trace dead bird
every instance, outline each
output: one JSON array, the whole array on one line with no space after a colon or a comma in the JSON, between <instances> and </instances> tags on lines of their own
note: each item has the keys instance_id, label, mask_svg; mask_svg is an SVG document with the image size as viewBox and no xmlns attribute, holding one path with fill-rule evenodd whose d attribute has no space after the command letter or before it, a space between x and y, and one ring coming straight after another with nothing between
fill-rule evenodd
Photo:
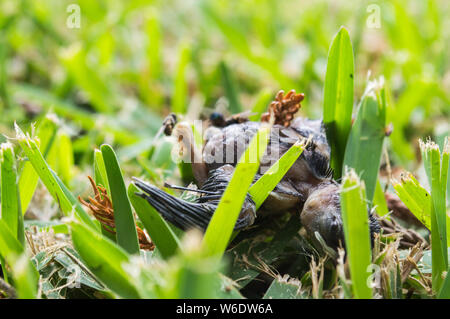
<instances>
[{"instance_id":1,"label":"dead bird","mask_svg":"<svg viewBox=\"0 0 450 319\"><path fill-rule=\"evenodd\" d=\"M317 231L329 246L335 248L344 243L342 221L339 200L339 186L332 178L332 173L329 166L330 158L330 148L327 142L324 126L321 120L312 120L300 117L295 118L291 117L300 107L300 102L304 96L291 91L289 93L279 92L276 101L269 106L269 111L275 119L275 123L272 127L268 146L262 158L259 170L254 180L255 181L287 151L295 142L307 138L309 142L301 155L288 171L257 212L251 195L247 195L235 226L236 230L243 229L253 224L257 216L288 212L300 213L301 221L309 236L314 239ZM136 178L135 185L143 191L140 196L144 198L168 221L183 229L195 227L205 230L233 173L235 166L251 140L261 126L261 122L252 122L247 120L227 121L219 118L217 122L211 121L212 125L204 135L205 142L201 151L196 149L191 128L181 123L176 125L172 133L177 139L191 162L194 175L200 196L193 202L184 201ZM379 231L378 221L370 214L371 235ZM263 120L268 117L265 113Z\"/></svg>"},{"instance_id":2,"label":"dead bird","mask_svg":"<svg viewBox=\"0 0 450 319\"><path fill-rule=\"evenodd\" d=\"M301 221L310 238L316 242L317 231L329 247L336 248L344 244L344 237L339 198L339 185L331 179L306 189L302 189L303 193L295 189L289 180L281 181L270 194L258 211L251 195L247 193L234 229L241 230L253 225L257 216L272 215L289 211L300 214ZM166 187L186 190L196 192L200 194L192 203L169 194L158 188L134 177L134 184L144 192L137 194L147 200L165 219L181 229L186 230L193 228L198 228L205 231L232 176L234 169L232 165L227 164L210 171L208 178L200 189L192 189L167 185ZM368 212L370 223L371 238L373 241L373 234L380 232L380 226L374 215ZM260 178L261 174L256 174L254 182Z\"/></svg>"}]
</instances>

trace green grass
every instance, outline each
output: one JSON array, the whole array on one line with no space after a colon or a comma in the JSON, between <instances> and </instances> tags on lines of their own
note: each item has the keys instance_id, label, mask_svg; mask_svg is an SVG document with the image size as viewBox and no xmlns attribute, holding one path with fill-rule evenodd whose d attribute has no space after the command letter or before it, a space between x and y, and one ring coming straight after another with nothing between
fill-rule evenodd
<instances>
[{"instance_id":1,"label":"green grass","mask_svg":"<svg viewBox=\"0 0 450 319\"><path fill-rule=\"evenodd\" d=\"M70 226L71 232L71 236L74 246L80 255L82 259L93 273L108 287L115 293L124 298L136 298L139 296L128 275L123 268L123 264L129 261L129 257L123 249L105 237L101 233L93 231L92 229L78 222L73 222Z\"/></svg>"},{"instance_id":2,"label":"green grass","mask_svg":"<svg viewBox=\"0 0 450 319\"><path fill-rule=\"evenodd\" d=\"M384 84L384 78L377 79L379 80L370 81L367 85L366 91L363 96L353 125L350 132L343 161L344 165L353 168L363 181L366 186L366 195L368 200L372 201L374 196L378 175L386 127L386 100Z\"/></svg>"},{"instance_id":3,"label":"green grass","mask_svg":"<svg viewBox=\"0 0 450 319\"><path fill-rule=\"evenodd\" d=\"M431 229L431 197L429 193L426 189L422 187L415 177L410 173L409 173L398 182L394 184L394 188L397 194L403 202L416 217L429 229Z\"/></svg>"},{"instance_id":4,"label":"green grass","mask_svg":"<svg viewBox=\"0 0 450 319\"><path fill-rule=\"evenodd\" d=\"M205 254L209 256L221 256L224 252L232 235L233 229L240 212L248 190L259 167L260 160L266 149L270 133L271 125L262 125L258 132L252 139L247 149L242 155L230 181L209 224L202 242Z\"/></svg>"},{"instance_id":5,"label":"green grass","mask_svg":"<svg viewBox=\"0 0 450 319\"><path fill-rule=\"evenodd\" d=\"M327 138L331 147L332 156L331 163L336 178L339 178L342 174L345 149L351 126L351 121L353 106L354 78L354 69L353 50L349 34L346 28L342 27L333 40L329 50L324 89L324 105L323 120L327 129Z\"/></svg>"},{"instance_id":6,"label":"green grass","mask_svg":"<svg viewBox=\"0 0 450 319\"><path fill-rule=\"evenodd\" d=\"M159 252L164 258L168 258L174 255L179 247L179 240L173 231L167 223L155 209L151 206L150 206L146 200L136 195L136 193L140 193L140 191L134 184L130 184L128 188L128 195L133 206L136 212L153 241L157 247Z\"/></svg>"},{"instance_id":7,"label":"green grass","mask_svg":"<svg viewBox=\"0 0 450 319\"><path fill-rule=\"evenodd\" d=\"M250 187L248 191L255 203L257 208L259 208L269 195L272 191L303 152L305 145L309 141L299 141L291 146L287 152L276 162Z\"/></svg>"},{"instance_id":8,"label":"green grass","mask_svg":"<svg viewBox=\"0 0 450 319\"><path fill-rule=\"evenodd\" d=\"M347 251L352 283L352 290L355 298L369 299L373 297L371 289L367 284L370 273L367 271L371 261L371 250L365 189L364 183L359 179L354 170L350 169L345 172L343 179L340 198L342 209L342 215L346 247Z\"/></svg>"},{"instance_id":9,"label":"green grass","mask_svg":"<svg viewBox=\"0 0 450 319\"><path fill-rule=\"evenodd\" d=\"M39 275L35 268L27 256L26 256L24 247L10 230L10 226L6 224L4 220L0 220L0 254L2 257L11 268L11 276L14 280L14 285L17 291L17 297L27 299L36 298L37 294L37 286Z\"/></svg>"},{"instance_id":10,"label":"green grass","mask_svg":"<svg viewBox=\"0 0 450 319\"><path fill-rule=\"evenodd\" d=\"M449 152L448 141L446 141L444 147L441 159L441 153L437 144L431 141L424 143L420 140L420 145L424 162L425 169L431 185L431 218L432 252L433 280L433 288L438 293L443 283L442 273L447 271L448 267L447 230L446 221L447 223L446 204L446 192L448 172L449 162Z\"/></svg>"},{"instance_id":11,"label":"green grass","mask_svg":"<svg viewBox=\"0 0 450 319\"><path fill-rule=\"evenodd\" d=\"M139 246L134 218L131 207L130 201L128 197L125 184L117 158L111 146L105 144L101 146L101 150L106 171L109 188L114 211L114 217L116 232L117 243L130 254L139 254Z\"/></svg>"},{"instance_id":12,"label":"green grass","mask_svg":"<svg viewBox=\"0 0 450 319\"><path fill-rule=\"evenodd\" d=\"M96 226L78 202L70 193L65 186L53 172L43 157L38 147L36 139L24 134L24 132L16 125L17 138L19 144L31 163L34 169L54 199L58 204L62 212L66 215L71 215L73 210L76 217L82 220L92 227Z\"/></svg>"},{"instance_id":13,"label":"green grass","mask_svg":"<svg viewBox=\"0 0 450 319\"><path fill-rule=\"evenodd\" d=\"M1 178L1 199L2 197L1 206L1 218L10 229L10 230L21 243L24 244L23 223L23 218L20 206L19 196L17 184L17 175L15 161L15 157L12 144L8 143L4 143L0 145L0 166L1 170L0 174Z\"/></svg>"},{"instance_id":14,"label":"green grass","mask_svg":"<svg viewBox=\"0 0 450 319\"><path fill-rule=\"evenodd\" d=\"M338 298L367 297L378 294L386 298L449 298L448 252L450 240L448 158L448 123L450 99L448 79L450 37L446 27L450 11L444 0L380 2L380 28L371 28L367 3L292 0L194 2L174 0L170 4L160 1L97 2L80 0L82 28L67 28L67 1L49 0L40 3L24 0L5 0L0 3L0 106L1 182L0 261L4 277L20 298L78 297L211 298L248 297L285 298L331 297ZM241 201L247 190L259 206L302 150L298 145L290 149L270 171L250 187L254 164L238 169L205 237L183 233L169 225L142 199L135 196L131 178L135 175L162 188L163 182L186 186L193 180L189 166L175 165L170 156L175 139L156 135L163 119L169 112L176 112L180 121L207 117L213 110L229 114L251 110L251 119L257 122L279 89L306 93L299 114L314 119L324 118L335 177L348 192L343 192L350 274L328 260L313 276L307 251L320 260L300 231L299 215L275 217L238 234L231 234ZM393 236L383 236L373 249L374 263L382 268L381 288L367 289L363 282L370 274L365 267L370 260L363 206L369 205L385 218L395 220L384 198L384 191L394 192L431 233L431 247L417 263L422 275L413 270L404 281L401 277L408 251L395 248ZM87 175L106 188L117 210L118 238L100 230L100 226L75 198L91 195ZM34 250L54 241L73 243L72 262L84 269L82 288L62 288L70 277L64 267L48 281L49 270L62 251ZM157 247L154 252L138 250L134 222L147 231ZM282 263L291 275L290 281L278 278L260 282L261 272L279 271ZM419 157L418 140L429 136L441 149L430 143ZM345 165L355 169L351 178L340 180ZM201 127L193 128L197 146L202 145ZM384 86L374 86L369 79L383 76ZM100 149L105 143L111 146L106 157ZM22 128L15 135L14 122ZM38 229L30 242L33 225ZM427 229L418 229L427 238ZM392 127L391 136L384 135Z\"/></svg>"},{"instance_id":15,"label":"green grass","mask_svg":"<svg viewBox=\"0 0 450 319\"><path fill-rule=\"evenodd\" d=\"M19 187L21 202L21 206L24 214L27 209L30 202L37 186L39 177L32 165L29 161L26 161L23 166L22 171L20 175L19 182ZM36 129L36 133L39 137L40 146L39 147L44 157L47 157L49 151L53 145L55 138L57 129L57 125L54 121L54 117L46 116L41 121Z\"/></svg>"}]
</instances>

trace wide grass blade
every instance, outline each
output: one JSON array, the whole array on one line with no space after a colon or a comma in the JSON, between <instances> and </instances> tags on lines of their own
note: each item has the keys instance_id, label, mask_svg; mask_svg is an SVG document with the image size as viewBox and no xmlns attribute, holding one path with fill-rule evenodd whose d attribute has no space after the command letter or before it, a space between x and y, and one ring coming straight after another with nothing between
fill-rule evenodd
<instances>
[{"instance_id":1,"label":"wide grass blade","mask_svg":"<svg viewBox=\"0 0 450 319\"><path fill-rule=\"evenodd\" d=\"M357 115L356 120L350 132L345 151L344 160L344 165L353 168L364 182L366 189L366 195L368 200L372 202L375 191L380 163L382 148L385 135L386 117L386 102L384 86L384 78L369 82L366 91L363 96Z\"/></svg>"},{"instance_id":2,"label":"wide grass blade","mask_svg":"<svg viewBox=\"0 0 450 319\"><path fill-rule=\"evenodd\" d=\"M303 294L301 290L301 283L299 280L292 278L291 280L287 275L283 277L278 276L274 279L269 287L265 293L263 299L303 299L307 297Z\"/></svg>"},{"instance_id":3,"label":"wide grass blade","mask_svg":"<svg viewBox=\"0 0 450 319\"><path fill-rule=\"evenodd\" d=\"M183 239L181 246L181 253L177 255L176 259L178 262L179 269L171 276L174 281L175 289L166 290L168 294L164 297L182 299L192 299L207 298L216 295L220 288L222 281L218 272L220 268L220 261L219 256L208 256L203 254L201 243L201 233L188 232Z\"/></svg>"},{"instance_id":4,"label":"wide grass blade","mask_svg":"<svg viewBox=\"0 0 450 319\"><path fill-rule=\"evenodd\" d=\"M23 245L25 241L24 234L23 218L20 205L20 198L16 181L17 177L13 147L11 143L4 143L0 145L0 167L1 169L0 174L1 178L0 182L1 190L1 218L10 229L15 238ZM0 254L0 261L5 280L8 281L8 277L5 265L5 260Z\"/></svg>"},{"instance_id":5,"label":"wide grass blade","mask_svg":"<svg viewBox=\"0 0 450 319\"><path fill-rule=\"evenodd\" d=\"M17 184L17 176L13 146L11 143L7 142L0 145L1 185L1 218L8 226L16 238L23 244L24 242L24 237L18 238L19 232L23 237L24 231L19 229L19 225L23 228L23 223Z\"/></svg>"},{"instance_id":6,"label":"wide grass blade","mask_svg":"<svg viewBox=\"0 0 450 319\"><path fill-rule=\"evenodd\" d=\"M303 141L299 141L292 145L286 153L275 163L250 187L248 191L252 197L256 205L257 210L258 209L291 167L303 152L305 145Z\"/></svg>"},{"instance_id":7,"label":"wide grass blade","mask_svg":"<svg viewBox=\"0 0 450 319\"><path fill-rule=\"evenodd\" d=\"M39 177L32 165L29 161L26 161L23 166L18 183L19 184L19 188L21 204L23 214L24 215L33 196L38 183ZM36 129L36 134L39 138L39 148L42 153L44 158L46 158L54 143L57 131L57 125L54 116L47 114Z\"/></svg>"},{"instance_id":8,"label":"wide grass blade","mask_svg":"<svg viewBox=\"0 0 450 319\"><path fill-rule=\"evenodd\" d=\"M130 254L139 254L139 245L134 218L122 174L117 158L111 146L105 144L101 146L101 150L107 175L109 188L110 189L114 212L114 218L115 222L117 243Z\"/></svg>"},{"instance_id":9,"label":"wide grass blade","mask_svg":"<svg viewBox=\"0 0 450 319\"><path fill-rule=\"evenodd\" d=\"M368 299L372 297L372 289L366 284L370 274L367 270L371 262L371 250L369 226L367 204L366 206L364 183L360 181L354 170L350 169L344 173L340 196L346 248L349 262L353 293L355 298L359 298Z\"/></svg>"},{"instance_id":10,"label":"wide grass blade","mask_svg":"<svg viewBox=\"0 0 450 319\"><path fill-rule=\"evenodd\" d=\"M26 255L23 245L17 240L15 236L10 230L9 226L2 220L0 220L0 254L3 258L8 263L12 270L12 274L19 298L29 299L31 298L35 298L37 294L37 290L39 274L36 269Z\"/></svg>"},{"instance_id":11,"label":"wide grass blade","mask_svg":"<svg viewBox=\"0 0 450 319\"><path fill-rule=\"evenodd\" d=\"M401 177L401 182L393 182L393 186L397 194L402 201L415 216L429 229L431 229L431 197L427 190L420 185L420 184L411 173L407 173Z\"/></svg>"},{"instance_id":12,"label":"wide grass blade","mask_svg":"<svg viewBox=\"0 0 450 319\"><path fill-rule=\"evenodd\" d=\"M425 168L431 187L431 230L432 252L432 277L433 291L439 292L443 283L442 275L448 268L447 232L446 196L447 178L448 173L449 157L450 148L447 140L445 143L441 162L441 153L437 144L431 141L424 142L419 141Z\"/></svg>"},{"instance_id":13,"label":"wide grass blade","mask_svg":"<svg viewBox=\"0 0 450 319\"><path fill-rule=\"evenodd\" d=\"M152 239L161 255L166 259L174 255L178 248L180 243L177 237L166 222L156 210L144 199L135 194L141 192L134 184L130 184L128 188L128 195L137 215Z\"/></svg>"},{"instance_id":14,"label":"wide grass blade","mask_svg":"<svg viewBox=\"0 0 450 319\"><path fill-rule=\"evenodd\" d=\"M266 149L271 128L270 125L262 125L258 132L253 138L244 154L242 154L231 179L208 226L202 243L206 254L211 256L223 254L227 246L249 188L258 169L260 160Z\"/></svg>"},{"instance_id":15,"label":"wide grass blade","mask_svg":"<svg viewBox=\"0 0 450 319\"><path fill-rule=\"evenodd\" d=\"M350 130L353 105L354 70L353 51L351 41L347 29L342 26L333 40L329 50L324 90L324 109L323 120L327 130L327 138L331 147L331 165L334 171L334 177L337 178L341 177L346 144Z\"/></svg>"},{"instance_id":16,"label":"wide grass blade","mask_svg":"<svg viewBox=\"0 0 450 319\"><path fill-rule=\"evenodd\" d=\"M50 168L39 149L36 139L24 134L22 130L16 125L16 133L18 142L30 162L51 195L58 204L62 212L66 215L70 215L74 210L75 216L90 226L96 228L94 223L75 198L54 173Z\"/></svg>"},{"instance_id":17,"label":"wide grass blade","mask_svg":"<svg viewBox=\"0 0 450 319\"><path fill-rule=\"evenodd\" d=\"M70 223L71 237L75 248L91 272L100 279L102 283L122 298L138 298L139 296L137 291L133 284L131 279L121 266L129 262L129 257L125 251L101 234L82 224L77 222Z\"/></svg>"}]
</instances>

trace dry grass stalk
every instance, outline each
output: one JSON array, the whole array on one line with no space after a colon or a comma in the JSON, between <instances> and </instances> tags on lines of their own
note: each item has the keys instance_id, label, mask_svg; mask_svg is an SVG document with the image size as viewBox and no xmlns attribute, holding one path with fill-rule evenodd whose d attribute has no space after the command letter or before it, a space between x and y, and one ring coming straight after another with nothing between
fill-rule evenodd
<instances>
[{"instance_id":1,"label":"dry grass stalk","mask_svg":"<svg viewBox=\"0 0 450 319\"><path fill-rule=\"evenodd\" d=\"M425 248L430 246L425 239L418 233L414 230L405 228L392 219L388 220L385 218L381 218L380 223L383 231L383 235L387 235L387 236L396 238L400 238L399 248L404 249L412 248L417 244L422 244Z\"/></svg>"},{"instance_id":2,"label":"dry grass stalk","mask_svg":"<svg viewBox=\"0 0 450 319\"><path fill-rule=\"evenodd\" d=\"M312 295L314 299L318 299L321 298L321 293L323 285L324 267L324 262L325 260L321 258L318 262L317 265L314 258L312 258L310 266L311 275L312 287Z\"/></svg>"},{"instance_id":3,"label":"dry grass stalk","mask_svg":"<svg viewBox=\"0 0 450 319\"><path fill-rule=\"evenodd\" d=\"M423 254L424 245L421 243L417 243L411 250L408 256L402 263L402 270L401 275L402 283L406 281L410 274L413 269L418 269L417 264L420 260L422 258Z\"/></svg>"}]
</instances>

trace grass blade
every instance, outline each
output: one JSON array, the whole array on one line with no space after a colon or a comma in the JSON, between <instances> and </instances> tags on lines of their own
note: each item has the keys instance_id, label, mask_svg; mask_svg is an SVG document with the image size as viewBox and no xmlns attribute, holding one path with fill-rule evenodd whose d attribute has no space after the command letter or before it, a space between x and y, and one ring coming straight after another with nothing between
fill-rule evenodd
<instances>
[{"instance_id":1,"label":"grass blade","mask_svg":"<svg viewBox=\"0 0 450 319\"><path fill-rule=\"evenodd\" d=\"M361 102L354 125L351 129L346 148L344 158L344 165L353 168L364 182L366 189L367 200L372 201L375 191L380 163L382 148L385 135L386 109L386 103L384 85L384 79L369 82Z\"/></svg>"},{"instance_id":2,"label":"grass blade","mask_svg":"<svg viewBox=\"0 0 450 319\"><path fill-rule=\"evenodd\" d=\"M70 223L71 237L75 248L85 263L91 271L96 276L110 289L121 297L126 298L138 298L139 296L136 289L132 283L132 280L122 267L123 264L129 262L129 258L126 252L118 246L98 232L96 232L82 224L77 222Z\"/></svg>"},{"instance_id":3,"label":"grass blade","mask_svg":"<svg viewBox=\"0 0 450 319\"><path fill-rule=\"evenodd\" d=\"M431 229L431 197L427 190L421 186L411 173L407 173L406 175L401 177L401 182L394 182L393 186L397 194L402 201L415 216L429 229Z\"/></svg>"},{"instance_id":4,"label":"grass blade","mask_svg":"<svg viewBox=\"0 0 450 319\"><path fill-rule=\"evenodd\" d=\"M139 218L148 232L152 240L161 254L166 259L174 255L178 248L180 243L177 237L166 222L156 210L144 199L135 194L140 191L134 184L130 184L128 188L128 195L133 206Z\"/></svg>"},{"instance_id":5,"label":"grass blade","mask_svg":"<svg viewBox=\"0 0 450 319\"><path fill-rule=\"evenodd\" d=\"M272 282L272 283L267 290L263 298L264 299L302 299L307 297L302 295L301 288L301 282L295 279L290 279L287 275L283 277L278 275Z\"/></svg>"},{"instance_id":6,"label":"grass blade","mask_svg":"<svg viewBox=\"0 0 450 319\"><path fill-rule=\"evenodd\" d=\"M116 228L116 233L117 243L130 254L139 254L139 245L134 218L120 167L116 156L111 146L105 144L101 146L101 150L106 170L114 211L114 216Z\"/></svg>"},{"instance_id":7,"label":"grass blade","mask_svg":"<svg viewBox=\"0 0 450 319\"><path fill-rule=\"evenodd\" d=\"M17 174L15 164L15 158L12 144L8 142L0 145L1 186L1 219L7 224L15 238L19 240L23 245L24 241L24 238L18 238L19 230L19 223L23 228L23 221L21 224L22 215L20 207L20 202L17 184ZM23 235L23 230L19 232Z\"/></svg>"},{"instance_id":8,"label":"grass blade","mask_svg":"<svg viewBox=\"0 0 450 319\"><path fill-rule=\"evenodd\" d=\"M21 243L17 240L7 224L2 220L0 220L0 254L3 258L11 267L16 289L17 289L18 297L26 299L35 298L37 293L37 290L39 274L29 259L26 255L25 250Z\"/></svg>"},{"instance_id":9,"label":"grass blade","mask_svg":"<svg viewBox=\"0 0 450 319\"><path fill-rule=\"evenodd\" d=\"M75 216L90 226L96 228L94 223L89 216L79 204L75 198L54 173L49 166L43 157L38 147L36 139L30 137L24 134L22 130L16 125L16 133L18 142L25 154L28 158L34 169L38 174L41 180L51 195L58 204L62 212L66 215L71 214L74 207Z\"/></svg>"},{"instance_id":10,"label":"grass blade","mask_svg":"<svg viewBox=\"0 0 450 319\"><path fill-rule=\"evenodd\" d=\"M215 296L219 290L222 282L218 272L220 268L220 260L215 256L207 256L203 255L201 243L201 236L200 232L188 232L183 239L181 249L181 253L174 259L178 261L179 270L173 276L175 289L168 290L165 297L171 298L188 299L193 299L206 298L210 296Z\"/></svg>"},{"instance_id":11,"label":"grass blade","mask_svg":"<svg viewBox=\"0 0 450 319\"><path fill-rule=\"evenodd\" d=\"M355 298L359 298L368 299L372 297L372 289L366 284L370 274L367 270L371 262L371 252L370 237L367 206L365 200L364 182L360 181L354 170L351 169L345 172L341 188L341 200L342 214L346 247L349 261L353 292Z\"/></svg>"},{"instance_id":12,"label":"grass blade","mask_svg":"<svg viewBox=\"0 0 450 319\"><path fill-rule=\"evenodd\" d=\"M439 292L443 283L442 275L448 268L447 232L446 195L446 189L449 160L449 156L450 148L446 140L441 162L441 154L438 145L431 141L424 142L419 141L426 172L428 177L431 182L431 230L432 252L432 277L433 291Z\"/></svg>"},{"instance_id":13,"label":"grass blade","mask_svg":"<svg viewBox=\"0 0 450 319\"><path fill-rule=\"evenodd\" d=\"M96 229L100 229L99 228L96 224L97 221L94 222L84 210L80 203L65 185L58 176L55 172L51 171L52 174L54 179L62 191L64 195L70 203L71 204L76 216L86 224Z\"/></svg>"},{"instance_id":14,"label":"grass blade","mask_svg":"<svg viewBox=\"0 0 450 319\"><path fill-rule=\"evenodd\" d=\"M97 185L101 185L107 189L108 194L110 194L106 170L103 158L102 152L98 149L97 148L94 152L94 179Z\"/></svg>"},{"instance_id":15,"label":"grass blade","mask_svg":"<svg viewBox=\"0 0 450 319\"><path fill-rule=\"evenodd\" d=\"M29 161L26 161L23 166L22 171L20 175L19 182L19 188L21 204L23 215L25 213L31 200L33 196L38 183L39 177L32 165ZM36 131L36 135L39 136L39 147L45 159L51 148L56 137L57 127L55 117L49 114L41 121Z\"/></svg>"},{"instance_id":16,"label":"grass blade","mask_svg":"<svg viewBox=\"0 0 450 319\"><path fill-rule=\"evenodd\" d=\"M97 186L98 185L102 185L106 190L108 195L111 197L111 193L109 188L106 170L104 162L102 153L99 149L95 149L94 152L94 180ZM103 227L101 227L101 231L103 235L115 242L117 242L116 234L110 232Z\"/></svg>"},{"instance_id":17,"label":"grass blade","mask_svg":"<svg viewBox=\"0 0 450 319\"><path fill-rule=\"evenodd\" d=\"M299 141L292 145L286 153L275 163L249 188L249 192L256 205L257 210L276 186L295 162L302 153L305 147L303 143Z\"/></svg>"},{"instance_id":18,"label":"grass blade","mask_svg":"<svg viewBox=\"0 0 450 319\"><path fill-rule=\"evenodd\" d=\"M333 40L329 50L324 90L324 123L327 129L327 137L331 147L331 165L334 171L335 178L340 178L342 173L343 162L347 140L350 130L353 105L354 66L352 46L348 32L346 28L341 27L339 31Z\"/></svg>"},{"instance_id":19,"label":"grass blade","mask_svg":"<svg viewBox=\"0 0 450 319\"><path fill-rule=\"evenodd\" d=\"M253 138L244 154L241 157L238 163L231 179L207 228L202 244L207 255L222 255L225 250L244 201L248 190L258 169L260 160L266 149L271 127L268 125L262 125L258 132Z\"/></svg>"}]
</instances>

